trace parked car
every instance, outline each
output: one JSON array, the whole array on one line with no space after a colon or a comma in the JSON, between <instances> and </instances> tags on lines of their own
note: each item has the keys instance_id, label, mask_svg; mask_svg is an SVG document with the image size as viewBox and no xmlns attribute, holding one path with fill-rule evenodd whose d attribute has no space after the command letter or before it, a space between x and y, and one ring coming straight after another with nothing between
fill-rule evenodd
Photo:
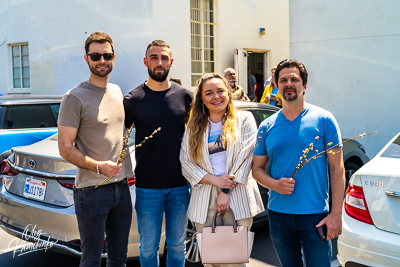
<instances>
[{"instance_id":1,"label":"parked car","mask_svg":"<svg viewBox=\"0 0 400 267\"><path fill-rule=\"evenodd\" d=\"M337 258L342 267L389 266L400 266L400 132L369 162L358 170L351 178L346 193L343 209L343 231L338 240L338 253Z\"/></svg>"},{"instance_id":2,"label":"parked car","mask_svg":"<svg viewBox=\"0 0 400 267\"><path fill-rule=\"evenodd\" d=\"M10 149L13 147L31 144L44 139L56 133L57 131L57 121L59 108L61 100L61 96L36 96L13 95L9 96L0 96L0 161L8 157L11 153Z\"/></svg>"},{"instance_id":3,"label":"parked car","mask_svg":"<svg viewBox=\"0 0 400 267\"><path fill-rule=\"evenodd\" d=\"M74 204L72 194L72 190L76 170L75 166L64 160L59 154L57 144L57 134L44 140L29 146L14 148L11 156L2 162L2 173L4 177L4 183L0 187L0 226L9 233L19 238L28 224L36 225L36 229L42 229L43 233L48 233L42 239L60 240L51 249L64 253L79 256L81 252L79 246L79 235L74 210ZM266 118L278 111L278 107L252 102L234 102L237 110L246 110L252 113L258 126ZM187 265L196 265L200 260L197 248L197 242L194 235L195 229L192 223L188 221L187 240ZM134 213L131 228L128 251L128 258L138 257L139 253L138 247L139 243L139 237L137 232L136 217ZM37 197L25 191L25 185L29 183L28 178L34 182L43 183L43 193ZM344 154L350 162L365 162L357 156L364 154L357 144ZM267 211L255 216L253 226L254 227L267 223ZM260 186L260 191L263 198L264 205L267 206L268 198L268 189ZM134 205L135 194L134 179L130 177L129 181L132 199ZM160 248L160 254L164 253L164 241ZM130 146L134 145L134 137L130 142ZM106 258L106 253L102 256Z\"/></svg>"}]
</instances>

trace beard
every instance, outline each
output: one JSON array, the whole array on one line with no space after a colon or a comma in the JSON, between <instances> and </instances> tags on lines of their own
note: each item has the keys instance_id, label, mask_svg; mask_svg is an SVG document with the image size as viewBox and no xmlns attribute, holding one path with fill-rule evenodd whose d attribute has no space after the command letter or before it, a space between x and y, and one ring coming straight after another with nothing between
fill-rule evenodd
<instances>
[{"instance_id":1,"label":"beard","mask_svg":"<svg viewBox=\"0 0 400 267\"><path fill-rule=\"evenodd\" d=\"M298 96L295 88L285 88L283 91L283 95L281 96L285 99L284 100L288 101L292 101L296 100ZM291 95L287 95L286 92L287 89L293 90L293 94L292 92Z\"/></svg>"},{"instance_id":2,"label":"beard","mask_svg":"<svg viewBox=\"0 0 400 267\"><path fill-rule=\"evenodd\" d=\"M148 73L150 77L154 80L158 82L164 82L168 76L169 72L170 69L168 68L169 69L161 68L165 71L161 73L159 72L156 73L156 69L155 67L152 71L148 66Z\"/></svg>"},{"instance_id":3,"label":"beard","mask_svg":"<svg viewBox=\"0 0 400 267\"><path fill-rule=\"evenodd\" d=\"M89 64L88 63L90 71L94 74L100 77L105 77L110 74L113 68L113 65L111 64L100 64L102 65L93 66ZM108 69L103 71L100 71L95 68L99 66L104 66L104 65L108 66Z\"/></svg>"}]
</instances>

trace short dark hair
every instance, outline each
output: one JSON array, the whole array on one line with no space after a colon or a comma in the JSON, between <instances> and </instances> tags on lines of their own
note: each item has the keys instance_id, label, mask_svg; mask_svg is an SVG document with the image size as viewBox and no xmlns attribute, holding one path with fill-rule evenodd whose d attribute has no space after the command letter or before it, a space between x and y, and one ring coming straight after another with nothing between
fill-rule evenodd
<instances>
[{"instance_id":1,"label":"short dark hair","mask_svg":"<svg viewBox=\"0 0 400 267\"><path fill-rule=\"evenodd\" d=\"M149 43L145 52L145 56L147 55L147 51L153 46L155 46L166 47L170 49L170 47L168 43L162 40L155 40L150 43Z\"/></svg>"},{"instance_id":2,"label":"short dark hair","mask_svg":"<svg viewBox=\"0 0 400 267\"><path fill-rule=\"evenodd\" d=\"M175 82L181 85L182 85L182 82L180 78L176 77L171 77L170 80L171 81Z\"/></svg>"},{"instance_id":3,"label":"short dark hair","mask_svg":"<svg viewBox=\"0 0 400 267\"><path fill-rule=\"evenodd\" d=\"M84 47L85 49L85 53L88 54L89 52L89 47L91 43L95 42L100 43L104 43L108 42L111 45L113 53L114 53L114 45L112 40L110 36L104 32L102 31L96 31L92 33L91 33L87 39L86 39Z\"/></svg>"},{"instance_id":4,"label":"short dark hair","mask_svg":"<svg viewBox=\"0 0 400 267\"><path fill-rule=\"evenodd\" d=\"M277 86L278 84L279 76L279 72L284 68L297 68L299 71L300 77L301 77L303 82L303 86L307 83L308 77L308 73L304 65L300 61L293 59L285 59L278 64L276 69L275 72L275 81Z\"/></svg>"}]
</instances>

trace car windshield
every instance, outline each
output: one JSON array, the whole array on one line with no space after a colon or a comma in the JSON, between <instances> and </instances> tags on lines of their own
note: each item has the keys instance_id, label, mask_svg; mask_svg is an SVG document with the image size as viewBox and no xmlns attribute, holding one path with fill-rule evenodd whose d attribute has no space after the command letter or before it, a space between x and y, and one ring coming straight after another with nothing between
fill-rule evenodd
<instances>
[{"instance_id":1,"label":"car windshield","mask_svg":"<svg viewBox=\"0 0 400 267\"><path fill-rule=\"evenodd\" d=\"M0 126L3 125L3 121L4 115L6 108L7 107L1 106L0 107ZM1 126L0 128L1 130Z\"/></svg>"},{"instance_id":2,"label":"car windshield","mask_svg":"<svg viewBox=\"0 0 400 267\"><path fill-rule=\"evenodd\" d=\"M387 148L382 154L381 157L399 158L400 158L400 134Z\"/></svg>"}]
</instances>

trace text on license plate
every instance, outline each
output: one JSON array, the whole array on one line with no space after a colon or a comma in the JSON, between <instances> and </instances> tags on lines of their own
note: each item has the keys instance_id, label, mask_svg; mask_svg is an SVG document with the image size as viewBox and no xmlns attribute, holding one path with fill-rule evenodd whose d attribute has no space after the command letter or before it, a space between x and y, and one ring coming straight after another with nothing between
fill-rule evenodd
<instances>
[{"instance_id":1,"label":"text on license plate","mask_svg":"<svg viewBox=\"0 0 400 267\"><path fill-rule=\"evenodd\" d=\"M46 188L46 181L38 180L39 179L34 179L31 177L27 177L26 179L23 196L40 200L44 200Z\"/></svg>"}]
</instances>

